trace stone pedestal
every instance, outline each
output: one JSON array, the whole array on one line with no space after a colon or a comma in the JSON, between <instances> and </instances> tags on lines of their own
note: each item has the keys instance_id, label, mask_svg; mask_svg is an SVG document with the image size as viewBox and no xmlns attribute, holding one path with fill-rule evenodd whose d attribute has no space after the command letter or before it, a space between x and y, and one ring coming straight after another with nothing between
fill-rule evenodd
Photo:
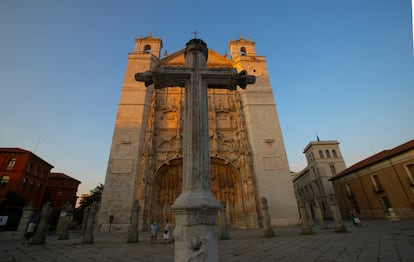
<instances>
[{"instance_id":1,"label":"stone pedestal","mask_svg":"<svg viewBox=\"0 0 414 262\"><path fill-rule=\"evenodd\" d=\"M42 209L40 221L36 230L36 232L33 237L31 243L31 245L41 245L45 244L46 237L47 225L49 217L51 210L50 203L48 202L44 204Z\"/></svg>"},{"instance_id":2,"label":"stone pedestal","mask_svg":"<svg viewBox=\"0 0 414 262\"><path fill-rule=\"evenodd\" d=\"M318 201L315 200L315 210L316 216L321 230L322 229L326 229L326 226L324 222L324 218L319 204Z\"/></svg>"},{"instance_id":3,"label":"stone pedestal","mask_svg":"<svg viewBox=\"0 0 414 262\"><path fill-rule=\"evenodd\" d=\"M218 236L217 232L216 223L217 210L219 209L219 205L211 192L189 192L181 194L171 208L175 214L176 227L174 231L175 247L175 262L183 261L187 262L192 261L218 261L217 240Z\"/></svg>"},{"instance_id":4,"label":"stone pedestal","mask_svg":"<svg viewBox=\"0 0 414 262\"><path fill-rule=\"evenodd\" d=\"M387 219L389 219L391 221L397 221L401 219L397 216L397 215L393 208L388 208L389 217L388 215Z\"/></svg>"},{"instance_id":5,"label":"stone pedestal","mask_svg":"<svg viewBox=\"0 0 414 262\"><path fill-rule=\"evenodd\" d=\"M89 218L90 208L86 207L85 209L84 207L84 212L82 222L80 233L80 235L85 235L88 219Z\"/></svg>"},{"instance_id":6,"label":"stone pedestal","mask_svg":"<svg viewBox=\"0 0 414 262\"><path fill-rule=\"evenodd\" d=\"M85 234L83 237L81 241L82 244L89 244L94 243L94 237L93 233L95 216L97 209L98 202L93 202L90 208L87 224Z\"/></svg>"},{"instance_id":7,"label":"stone pedestal","mask_svg":"<svg viewBox=\"0 0 414 262\"><path fill-rule=\"evenodd\" d=\"M58 238L56 239L60 240L69 239L69 232L68 234L70 222L72 218L72 213L73 209L71 205L67 203L66 208L67 209L61 210L61 212L59 218L58 225L60 225L60 227L58 227Z\"/></svg>"},{"instance_id":8,"label":"stone pedestal","mask_svg":"<svg viewBox=\"0 0 414 262\"><path fill-rule=\"evenodd\" d=\"M300 204L299 202L299 210L301 218L301 234L307 235L308 234L313 234L313 231L311 227L309 226L307 217L305 207L305 205L302 201Z\"/></svg>"},{"instance_id":9,"label":"stone pedestal","mask_svg":"<svg viewBox=\"0 0 414 262\"><path fill-rule=\"evenodd\" d=\"M307 220L307 222L309 226L313 226L314 224L314 220L313 220L311 208L309 202L305 202L305 209L308 222Z\"/></svg>"},{"instance_id":10,"label":"stone pedestal","mask_svg":"<svg viewBox=\"0 0 414 262\"><path fill-rule=\"evenodd\" d=\"M262 237L265 238L271 238L275 236L274 232L271 225L269 212L268 207L268 203L266 198L264 197L261 198L262 209L263 227L263 232Z\"/></svg>"},{"instance_id":11,"label":"stone pedestal","mask_svg":"<svg viewBox=\"0 0 414 262\"><path fill-rule=\"evenodd\" d=\"M340 213L340 212L337 205L336 200L334 196L331 196L330 199L330 203L332 214L335 224L335 226L334 231L340 233L348 232L344 224L343 223Z\"/></svg>"},{"instance_id":12,"label":"stone pedestal","mask_svg":"<svg viewBox=\"0 0 414 262\"><path fill-rule=\"evenodd\" d=\"M220 222L220 230L219 239L223 240L230 239L229 233L227 229L226 214L226 209L224 201L220 201L220 212L219 216Z\"/></svg>"},{"instance_id":13,"label":"stone pedestal","mask_svg":"<svg viewBox=\"0 0 414 262\"><path fill-rule=\"evenodd\" d=\"M134 203L134 204L131 223L128 234L128 238L127 242L130 243L138 242L139 241L138 224L140 207L137 199Z\"/></svg>"},{"instance_id":14,"label":"stone pedestal","mask_svg":"<svg viewBox=\"0 0 414 262\"><path fill-rule=\"evenodd\" d=\"M16 234L23 237L26 231L26 229L31 219L32 219L36 209L33 207L31 203L29 203L29 204L23 207L23 212L17 229ZM38 223L38 221L34 221L37 223Z\"/></svg>"}]
</instances>

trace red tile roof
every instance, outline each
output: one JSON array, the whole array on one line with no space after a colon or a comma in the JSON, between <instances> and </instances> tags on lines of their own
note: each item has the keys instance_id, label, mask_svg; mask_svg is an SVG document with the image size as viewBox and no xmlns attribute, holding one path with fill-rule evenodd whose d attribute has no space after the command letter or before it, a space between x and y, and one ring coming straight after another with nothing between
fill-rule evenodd
<instances>
[{"instance_id":1,"label":"red tile roof","mask_svg":"<svg viewBox=\"0 0 414 262\"><path fill-rule=\"evenodd\" d=\"M331 181L361 169L391 157L402 153L409 150L414 149L414 139L413 139L392 149L382 151L359 162L344 170L336 175L330 179L329 180Z\"/></svg>"}]
</instances>

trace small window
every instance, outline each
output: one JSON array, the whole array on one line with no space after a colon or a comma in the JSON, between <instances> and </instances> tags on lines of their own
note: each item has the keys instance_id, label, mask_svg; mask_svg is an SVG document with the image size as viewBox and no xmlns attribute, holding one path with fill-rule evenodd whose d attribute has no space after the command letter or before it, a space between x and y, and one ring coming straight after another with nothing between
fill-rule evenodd
<instances>
[{"instance_id":1,"label":"small window","mask_svg":"<svg viewBox=\"0 0 414 262\"><path fill-rule=\"evenodd\" d=\"M348 197L351 198L353 197L353 195L350 183L346 183L348 184L345 184Z\"/></svg>"},{"instance_id":2,"label":"small window","mask_svg":"<svg viewBox=\"0 0 414 262\"><path fill-rule=\"evenodd\" d=\"M0 180L0 186L2 187L6 187L10 179L10 177L6 175L4 176L2 176Z\"/></svg>"},{"instance_id":3,"label":"small window","mask_svg":"<svg viewBox=\"0 0 414 262\"><path fill-rule=\"evenodd\" d=\"M330 166L331 174L334 175L336 175L336 169L334 164L333 164L331 165Z\"/></svg>"},{"instance_id":4,"label":"small window","mask_svg":"<svg viewBox=\"0 0 414 262\"><path fill-rule=\"evenodd\" d=\"M144 48L144 53L146 54L150 54L151 52L151 46L149 45L145 45Z\"/></svg>"},{"instance_id":5,"label":"small window","mask_svg":"<svg viewBox=\"0 0 414 262\"><path fill-rule=\"evenodd\" d=\"M16 158L11 158L13 159L10 159L7 165L7 169L6 167L7 170L12 170L16 162Z\"/></svg>"},{"instance_id":6,"label":"small window","mask_svg":"<svg viewBox=\"0 0 414 262\"><path fill-rule=\"evenodd\" d=\"M333 156L335 158L337 158L337 156L338 158L337 153L335 149L332 150Z\"/></svg>"},{"instance_id":7,"label":"small window","mask_svg":"<svg viewBox=\"0 0 414 262\"><path fill-rule=\"evenodd\" d=\"M321 159L323 159L324 158L323 151L321 150L319 150L319 154Z\"/></svg>"},{"instance_id":8,"label":"small window","mask_svg":"<svg viewBox=\"0 0 414 262\"><path fill-rule=\"evenodd\" d=\"M372 177L373 185L374 183L374 188L375 192L383 192L384 190L384 189L379 179L378 175L373 175Z\"/></svg>"},{"instance_id":9,"label":"small window","mask_svg":"<svg viewBox=\"0 0 414 262\"><path fill-rule=\"evenodd\" d=\"M29 161L27 167L26 171L27 169L27 172L30 172L31 168L31 161Z\"/></svg>"},{"instance_id":10,"label":"small window","mask_svg":"<svg viewBox=\"0 0 414 262\"><path fill-rule=\"evenodd\" d=\"M409 164L405 166L406 168L409 184L412 186L414 186L414 164L412 163L410 164Z\"/></svg>"},{"instance_id":11,"label":"small window","mask_svg":"<svg viewBox=\"0 0 414 262\"><path fill-rule=\"evenodd\" d=\"M329 150L326 150L326 154L327 158L331 158Z\"/></svg>"},{"instance_id":12,"label":"small window","mask_svg":"<svg viewBox=\"0 0 414 262\"><path fill-rule=\"evenodd\" d=\"M240 55L242 56L246 56L247 52L246 54L246 50L245 47L241 47L240 51Z\"/></svg>"}]
</instances>

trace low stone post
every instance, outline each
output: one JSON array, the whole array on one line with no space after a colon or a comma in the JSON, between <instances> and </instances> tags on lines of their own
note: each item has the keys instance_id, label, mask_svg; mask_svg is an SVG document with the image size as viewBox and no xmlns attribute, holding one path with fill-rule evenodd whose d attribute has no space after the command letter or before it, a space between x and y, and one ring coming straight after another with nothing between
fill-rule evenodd
<instances>
[{"instance_id":1,"label":"low stone post","mask_svg":"<svg viewBox=\"0 0 414 262\"><path fill-rule=\"evenodd\" d=\"M73 208L72 207L70 204L67 204L65 210L61 210L60 217L59 215L59 220L58 224L60 224L60 227L58 232L58 238L56 239L60 240L69 239L69 232L68 234L70 222L71 221Z\"/></svg>"},{"instance_id":2,"label":"low stone post","mask_svg":"<svg viewBox=\"0 0 414 262\"><path fill-rule=\"evenodd\" d=\"M35 209L32 205L31 203L30 203L23 207L23 212L17 229L16 233L18 236L22 236L25 234L26 230L27 227L35 211ZM39 221L35 221L36 223Z\"/></svg>"},{"instance_id":3,"label":"low stone post","mask_svg":"<svg viewBox=\"0 0 414 262\"><path fill-rule=\"evenodd\" d=\"M266 198L265 197L261 197L262 210L263 224L263 233L262 237L265 238L271 238L275 236L274 232L271 226L270 219L270 217L268 207L268 203Z\"/></svg>"},{"instance_id":4,"label":"low stone post","mask_svg":"<svg viewBox=\"0 0 414 262\"><path fill-rule=\"evenodd\" d=\"M324 218L318 201L316 199L315 202L315 211L317 219L319 223L320 229L326 229L326 226L324 222Z\"/></svg>"},{"instance_id":5,"label":"low stone post","mask_svg":"<svg viewBox=\"0 0 414 262\"><path fill-rule=\"evenodd\" d=\"M344 224L343 224L339 209L338 208L335 197L336 196L332 195L330 197L330 203L333 219L334 217L335 226L334 231L340 233L348 232Z\"/></svg>"},{"instance_id":6,"label":"low stone post","mask_svg":"<svg viewBox=\"0 0 414 262\"><path fill-rule=\"evenodd\" d=\"M219 238L222 240L230 239L230 237L227 229L226 214L226 210L225 203L224 201L220 201L220 208L219 212L220 224L220 231Z\"/></svg>"},{"instance_id":7,"label":"low stone post","mask_svg":"<svg viewBox=\"0 0 414 262\"><path fill-rule=\"evenodd\" d=\"M82 222L81 230L79 235L85 235L88 219L90 211L90 208L86 207L85 209L84 207L84 212Z\"/></svg>"},{"instance_id":8,"label":"low stone post","mask_svg":"<svg viewBox=\"0 0 414 262\"><path fill-rule=\"evenodd\" d=\"M94 243L94 237L93 233L95 216L97 209L98 202L96 201L94 202L93 202L90 208L87 224L85 234L82 239L81 242L81 244L89 244Z\"/></svg>"},{"instance_id":9,"label":"low stone post","mask_svg":"<svg viewBox=\"0 0 414 262\"><path fill-rule=\"evenodd\" d=\"M31 245L41 245L45 244L46 238L47 225L49 217L51 210L50 203L48 202L44 204L41 212L41 216L40 221L37 227L36 232L33 237L31 243Z\"/></svg>"},{"instance_id":10,"label":"low stone post","mask_svg":"<svg viewBox=\"0 0 414 262\"><path fill-rule=\"evenodd\" d=\"M311 227L309 226L306 212L305 207L305 205L303 201L301 201L298 203L301 220L301 234L307 235L308 234L313 234L313 231Z\"/></svg>"},{"instance_id":11,"label":"low stone post","mask_svg":"<svg viewBox=\"0 0 414 262\"><path fill-rule=\"evenodd\" d=\"M312 213L311 208L309 202L305 202L305 206L306 216L308 221L307 222L309 226L313 226L314 222L312 215Z\"/></svg>"},{"instance_id":12,"label":"low stone post","mask_svg":"<svg viewBox=\"0 0 414 262\"><path fill-rule=\"evenodd\" d=\"M397 216L397 215L393 208L388 208L389 216L387 216L387 220L388 219L391 221L397 221L401 219Z\"/></svg>"},{"instance_id":13,"label":"low stone post","mask_svg":"<svg viewBox=\"0 0 414 262\"><path fill-rule=\"evenodd\" d=\"M132 218L128 234L128 238L127 242L130 243L139 242L138 224L140 207L139 204L138 200L135 200L133 208L132 217Z\"/></svg>"}]
</instances>

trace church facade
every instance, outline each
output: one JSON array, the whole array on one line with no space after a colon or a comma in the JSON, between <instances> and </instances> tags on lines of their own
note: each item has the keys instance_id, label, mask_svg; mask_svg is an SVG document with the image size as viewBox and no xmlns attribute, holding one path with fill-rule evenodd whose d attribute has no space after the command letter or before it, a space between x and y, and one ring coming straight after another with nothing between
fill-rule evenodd
<instances>
[{"instance_id":1,"label":"church facade","mask_svg":"<svg viewBox=\"0 0 414 262\"><path fill-rule=\"evenodd\" d=\"M272 225L292 225L297 223L298 213L286 152L267 70L265 57L256 55L255 42L242 39L229 41L230 57L208 49L207 68L236 68L238 72L245 70L251 75L256 76L256 83L244 89L230 90L224 89L208 89L208 120L210 144L210 168L212 192L216 199L225 204L227 224L232 228L256 228L261 226L262 218L259 199L263 196L267 198ZM183 155L183 134L184 100L185 88L173 87L154 89L152 85L146 88L143 82L137 82L134 77L136 73L148 71L159 65L179 67L185 65L184 48L172 54L161 57L162 39L149 36L135 39L135 50L128 55L128 62L120 99L102 198L97 218L103 232L110 226L113 231L128 231L134 202L138 201L140 208L139 228L146 230L153 221L162 224L167 220L173 223L175 219L170 207L182 191Z\"/></svg>"}]
</instances>

